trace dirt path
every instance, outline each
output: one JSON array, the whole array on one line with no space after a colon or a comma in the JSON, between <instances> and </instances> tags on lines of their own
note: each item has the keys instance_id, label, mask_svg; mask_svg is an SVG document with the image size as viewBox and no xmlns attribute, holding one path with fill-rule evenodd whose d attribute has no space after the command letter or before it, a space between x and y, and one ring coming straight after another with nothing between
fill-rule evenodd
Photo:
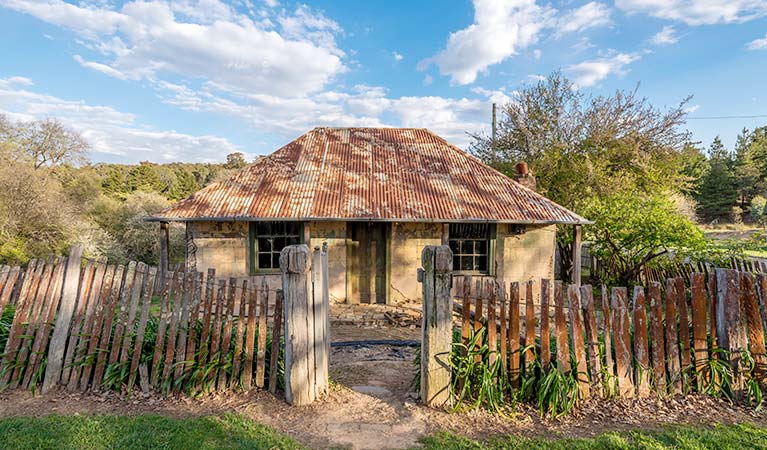
<instances>
[{"instance_id":1,"label":"dirt path","mask_svg":"<svg viewBox=\"0 0 767 450\"><path fill-rule=\"evenodd\" d=\"M221 414L228 411L241 414L271 426L312 448L343 447L360 449L410 448L416 446L419 438L441 430L447 430L473 437L485 437L495 434L513 434L529 436L591 436L609 431L655 428L668 424L753 423L767 427L767 415L710 398L693 396L661 402L656 399L586 403L576 414L561 421L542 420L531 408L522 407L507 416L491 415L481 411L453 414L421 407L414 399L410 388L414 373L414 348L370 346L333 348L331 362L332 389L328 397L307 407L291 408L279 398L263 392L214 395L199 399L179 398L157 398L123 399L113 394L87 395L58 393L44 396L32 396L29 392L15 391L0 394L0 416L62 414L130 414L153 413L177 417ZM361 328L356 331L346 330L346 337L362 336L366 339L387 338L386 330L372 331Z\"/></svg>"}]
</instances>

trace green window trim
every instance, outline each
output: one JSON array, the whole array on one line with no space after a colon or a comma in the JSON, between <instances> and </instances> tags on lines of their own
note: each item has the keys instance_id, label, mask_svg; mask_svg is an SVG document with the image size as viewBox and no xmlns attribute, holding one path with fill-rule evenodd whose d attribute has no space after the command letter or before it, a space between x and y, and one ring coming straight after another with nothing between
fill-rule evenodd
<instances>
[{"instance_id":1,"label":"green window trim","mask_svg":"<svg viewBox=\"0 0 767 450\"><path fill-rule=\"evenodd\" d=\"M250 275L279 273L279 254L286 245L304 244L304 222L284 221L254 221L249 223L248 256Z\"/></svg>"},{"instance_id":2,"label":"green window trim","mask_svg":"<svg viewBox=\"0 0 767 450\"><path fill-rule=\"evenodd\" d=\"M495 254L496 250L497 230L496 224L483 223L471 224L456 223L448 225L448 244L453 252L454 273L468 275L495 275L496 269Z\"/></svg>"}]
</instances>

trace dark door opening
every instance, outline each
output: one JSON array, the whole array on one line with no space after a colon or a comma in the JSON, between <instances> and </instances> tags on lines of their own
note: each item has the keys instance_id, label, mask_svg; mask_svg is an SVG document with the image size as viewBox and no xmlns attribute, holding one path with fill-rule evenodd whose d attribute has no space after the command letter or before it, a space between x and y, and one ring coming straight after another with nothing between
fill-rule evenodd
<instances>
[{"instance_id":1,"label":"dark door opening","mask_svg":"<svg viewBox=\"0 0 767 450\"><path fill-rule=\"evenodd\" d=\"M347 298L350 303L362 303L366 304L375 303L383 304L387 302L388 273L387 268L387 243L389 228L387 223L365 222L350 222L348 226L349 236L349 244L347 250Z\"/></svg>"}]
</instances>

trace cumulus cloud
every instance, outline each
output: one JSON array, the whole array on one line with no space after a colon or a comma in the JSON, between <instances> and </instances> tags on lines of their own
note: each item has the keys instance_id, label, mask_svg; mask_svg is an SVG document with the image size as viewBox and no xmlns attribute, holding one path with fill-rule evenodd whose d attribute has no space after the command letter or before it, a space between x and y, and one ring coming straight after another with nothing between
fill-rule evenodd
<instances>
[{"instance_id":1,"label":"cumulus cloud","mask_svg":"<svg viewBox=\"0 0 767 450\"><path fill-rule=\"evenodd\" d=\"M628 0L615 0L615 6L628 13L641 13L659 18L680 21L692 26L722 23L744 22L767 15L767 2L762 0Z\"/></svg>"},{"instance_id":2,"label":"cumulus cloud","mask_svg":"<svg viewBox=\"0 0 767 450\"><path fill-rule=\"evenodd\" d=\"M78 62L81 66L92 69L112 77L123 80L127 78L125 74L107 65L91 61L87 61L79 55L75 54L73 58L76 62Z\"/></svg>"},{"instance_id":3,"label":"cumulus cloud","mask_svg":"<svg viewBox=\"0 0 767 450\"><path fill-rule=\"evenodd\" d=\"M679 39L673 26L665 26L649 40L653 45L660 46L670 45L676 43Z\"/></svg>"},{"instance_id":4,"label":"cumulus cloud","mask_svg":"<svg viewBox=\"0 0 767 450\"><path fill-rule=\"evenodd\" d=\"M224 160L226 154L240 150L234 144L222 137L206 135L191 135L169 130L159 130L143 127L138 124L134 114L122 112L108 106L91 105L81 101L69 100L30 90L31 80L21 77L13 77L0 80L0 111L17 120L29 120L55 116L80 132L90 142L92 156L95 160L104 161L137 162L143 160L159 162L174 161L219 162Z\"/></svg>"},{"instance_id":5,"label":"cumulus cloud","mask_svg":"<svg viewBox=\"0 0 767 450\"><path fill-rule=\"evenodd\" d=\"M611 56L586 61L569 66L567 70L573 77L575 84L580 87L588 87L596 84L611 74L616 74L621 75L625 74L625 66L640 59L640 56L636 54L618 53Z\"/></svg>"},{"instance_id":6,"label":"cumulus cloud","mask_svg":"<svg viewBox=\"0 0 767 450\"><path fill-rule=\"evenodd\" d=\"M610 18L610 9L607 5L598 2L592 1L577 8L562 14L557 21L556 26L556 34L560 35L573 32L581 32L589 28L609 25L611 23Z\"/></svg>"},{"instance_id":7,"label":"cumulus cloud","mask_svg":"<svg viewBox=\"0 0 767 450\"><path fill-rule=\"evenodd\" d=\"M336 46L335 35L342 31L339 24L301 4L293 13L282 13L276 20L280 28L269 28L268 23L237 12L218 0L185 1L168 3L157 0L128 2L120 7L77 5L58 0L37 1L27 0L4 0L4 6L36 17L49 23L70 29L81 37L89 47L101 53L102 61L78 61L86 67L114 76L135 79L154 79L169 75L214 82L231 90L271 95L298 96L321 90L337 75L345 70L342 51Z\"/></svg>"},{"instance_id":8,"label":"cumulus cloud","mask_svg":"<svg viewBox=\"0 0 767 450\"><path fill-rule=\"evenodd\" d=\"M395 52L392 53L392 55L395 61L400 61L404 59L403 55L395 51Z\"/></svg>"},{"instance_id":9,"label":"cumulus cloud","mask_svg":"<svg viewBox=\"0 0 767 450\"><path fill-rule=\"evenodd\" d=\"M766 34L764 38L762 38L756 39L750 42L746 45L747 49L752 50L760 50L767 49L767 36Z\"/></svg>"}]
</instances>

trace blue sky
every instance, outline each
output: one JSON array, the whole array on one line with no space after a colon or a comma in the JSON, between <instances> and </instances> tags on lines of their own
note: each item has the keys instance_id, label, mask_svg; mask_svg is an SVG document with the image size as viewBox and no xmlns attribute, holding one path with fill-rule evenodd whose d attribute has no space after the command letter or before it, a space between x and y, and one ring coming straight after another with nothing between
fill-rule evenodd
<instances>
[{"instance_id":1,"label":"blue sky","mask_svg":"<svg viewBox=\"0 0 767 450\"><path fill-rule=\"evenodd\" d=\"M16 120L55 116L82 132L92 145L92 160L115 162L221 161L233 150L252 156L269 153L315 126L404 126L429 128L463 148L470 142L467 133L489 129L491 103L513 101L515 89L559 68L588 94L596 95L640 86L640 92L658 107L672 106L691 94L689 130L706 146L717 134L731 147L740 128L767 125L767 118L695 119L705 117L767 115L767 0L639 0L542 2L534 0L376 1L322 1L299 3L277 0L238 0L230 4L214 0L168 2L153 0L119 3L103 0L69 3L58 0L0 0L0 110Z\"/></svg>"}]
</instances>

